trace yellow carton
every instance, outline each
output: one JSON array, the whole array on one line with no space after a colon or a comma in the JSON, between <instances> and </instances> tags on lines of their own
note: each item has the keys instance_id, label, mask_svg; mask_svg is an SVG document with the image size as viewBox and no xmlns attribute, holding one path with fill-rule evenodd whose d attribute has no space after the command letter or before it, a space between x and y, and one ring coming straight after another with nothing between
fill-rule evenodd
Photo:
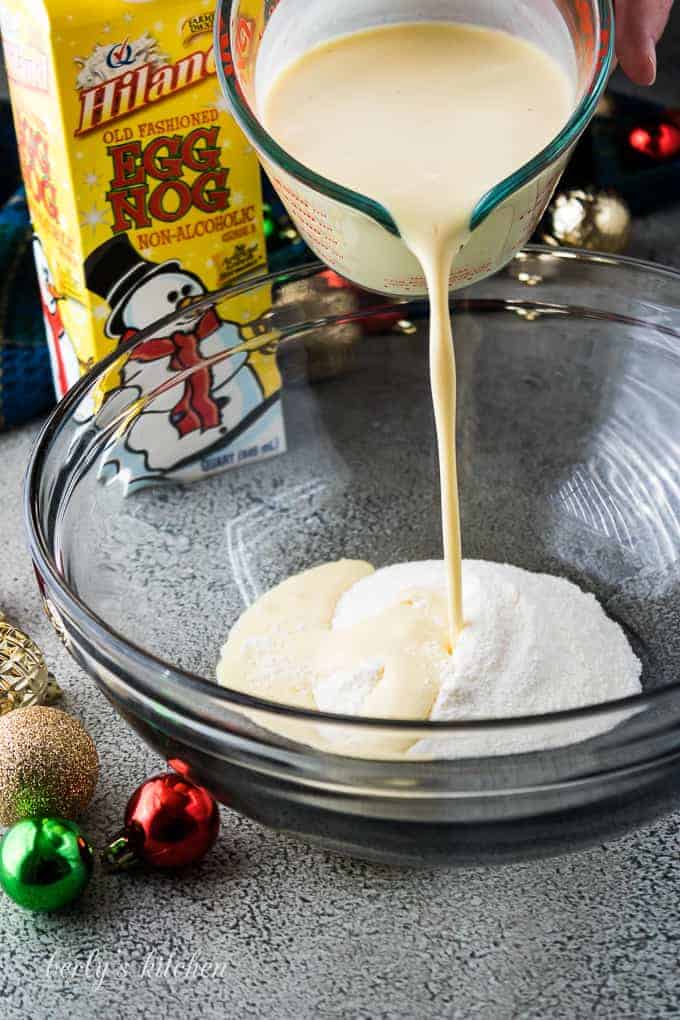
<instances>
[{"instance_id":1,"label":"yellow carton","mask_svg":"<svg viewBox=\"0 0 680 1020\"><path fill-rule=\"evenodd\" d=\"M174 387L163 420L156 403L136 421L127 438L128 476L196 475L234 463L282 451L285 443L279 396L280 379L273 352L241 355L237 372L200 367L203 360L253 337L251 327L270 304L269 289L196 313L191 307L204 293L266 266L259 168L254 154L228 112L216 77L212 40L213 17L209 2L108 0L79 9L66 0L4 0L1 13L2 34L24 178L36 237L34 246L55 385L59 397L95 362L170 312L181 314L168 337L159 332L113 371L92 413L134 407L137 397L178 370L199 366L187 382Z\"/></svg>"}]
</instances>

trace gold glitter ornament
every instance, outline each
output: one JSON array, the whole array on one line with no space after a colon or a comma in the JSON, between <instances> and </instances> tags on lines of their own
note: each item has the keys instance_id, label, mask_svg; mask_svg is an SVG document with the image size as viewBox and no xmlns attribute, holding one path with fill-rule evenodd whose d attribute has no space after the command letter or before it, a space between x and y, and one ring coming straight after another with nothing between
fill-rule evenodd
<instances>
[{"instance_id":1,"label":"gold glitter ornament","mask_svg":"<svg viewBox=\"0 0 680 1020\"><path fill-rule=\"evenodd\" d=\"M0 719L0 824L11 825L22 818L52 816L76 819L87 807L95 791L99 773L98 755L93 741L78 721L60 710L44 706L33 706L8 713Z\"/></svg>"},{"instance_id":2,"label":"gold glitter ornament","mask_svg":"<svg viewBox=\"0 0 680 1020\"><path fill-rule=\"evenodd\" d=\"M632 224L631 213L623 199L613 192L575 189L558 194L550 206L542 224L542 239L544 243L556 246L563 246L615 254L625 251L630 240Z\"/></svg>"},{"instance_id":3,"label":"gold glitter ornament","mask_svg":"<svg viewBox=\"0 0 680 1020\"><path fill-rule=\"evenodd\" d=\"M48 703L58 699L62 692L54 678L48 671L43 654L35 643L23 632L11 624L0 611L0 717L13 709L41 703Z\"/></svg>"}]
</instances>

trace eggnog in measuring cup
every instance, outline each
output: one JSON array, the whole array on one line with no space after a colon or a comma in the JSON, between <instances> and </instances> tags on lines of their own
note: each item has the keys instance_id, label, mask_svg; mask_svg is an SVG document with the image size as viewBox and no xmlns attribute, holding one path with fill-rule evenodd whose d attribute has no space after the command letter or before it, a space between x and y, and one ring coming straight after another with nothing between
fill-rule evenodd
<instances>
[{"instance_id":1,"label":"eggnog in measuring cup","mask_svg":"<svg viewBox=\"0 0 680 1020\"><path fill-rule=\"evenodd\" d=\"M503 31L458 23L429 21L392 24L344 35L309 49L285 68L258 99L262 121L274 140L306 167L383 205L392 216L404 241L422 268L431 304L431 380L439 449L444 547L446 561L450 641L453 646L463 626L461 579L461 546L455 449L456 379L448 299L452 262L469 241L471 216L480 196L525 164L555 138L571 116L575 99L574 85L558 62L534 44ZM500 248L507 244L507 224L500 218L492 242ZM378 242L374 250L361 252L362 260L375 262L379 274L383 250ZM395 289L408 292L404 282Z\"/></svg>"}]
</instances>

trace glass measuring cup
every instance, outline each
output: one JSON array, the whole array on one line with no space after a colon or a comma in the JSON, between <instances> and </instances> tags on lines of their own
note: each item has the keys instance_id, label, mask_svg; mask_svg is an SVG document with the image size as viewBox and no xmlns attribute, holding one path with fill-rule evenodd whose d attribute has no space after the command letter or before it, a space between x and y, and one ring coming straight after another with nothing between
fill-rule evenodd
<instances>
[{"instance_id":1,"label":"glass measuring cup","mask_svg":"<svg viewBox=\"0 0 680 1020\"><path fill-rule=\"evenodd\" d=\"M534 42L558 59L576 86L573 115L557 137L538 155L480 197L471 214L469 239L453 262L450 284L452 290L489 276L508 262L533 233L548 204L574 146L591 119L610 72L614 52L612 0L510 0L501 4L493 0L386 0L343 0L341 5L325 0L297 0L220 0L215 27L218 75L234 116L255 150L299 231L312 250L331 268L365 288L395 295L426 294L426 283L419 263L406 246L389 211L378 202L315 173L281 148L262 126L257 104L281 70L312 46L341 34L377 25L414 20L458 21L501 29Z\"/></svg>"}]
</instances>

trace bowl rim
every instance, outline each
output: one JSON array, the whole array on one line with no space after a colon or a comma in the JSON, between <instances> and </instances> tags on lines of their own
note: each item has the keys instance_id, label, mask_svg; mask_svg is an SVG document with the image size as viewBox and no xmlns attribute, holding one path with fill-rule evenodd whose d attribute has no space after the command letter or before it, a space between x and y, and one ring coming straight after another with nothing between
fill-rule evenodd
<instances>
[{"instance_id":1,"label":"bowl rim","mask_svg":"<svg viewBox=\"0 0 680 1020\"><path fill-rule=\"evenodd\" d=\"M42 524L38 503L42 469L53 438L88 391L121 355L158 329L159 323L174 320L173 312L126 343L121 344L80 379L52 411L35 440L25 474L23 512L29 550L44 598L45 577L70 616L105 648L113 649L125 660L137 661L142 668L138 673L126 672L123 682L139 695L147 695L170 708L177 708L167 680L204 697L204 707L215 701L227 709L241 709L308 722L373 730L412 731L433 736L453 732L492 731L557 724L628 710L639 710L663 700L672 692L680 690L680 679L649 691L582 707L543 714L477 718L462 721L394 719L357 716L300 708L246 694L221 685L216 681L176 666L140 646L106 624L70 587L51 552ZM628 267L674 281L680 289L680 270L640 259L576 249L558 249L544 245L526 245L514 258L520 261L526 256L548 256L558 262L576 261L593 264ZM314 260L292 270L253 277L205 295L205 299L220 300L264 285L309 277L329 269L322 262ZM154 675L162 674L166 683L152 687L140 678L150 671ZM190 714L214 725L214 719L207 720L200 711L200 704L193 701ZM394 306L412 303L415 298L393 298ZM390 306L382 306L379 311L383 313ZM451 299L456 304L455 291Z\"/></svg>"}]
</instances>

